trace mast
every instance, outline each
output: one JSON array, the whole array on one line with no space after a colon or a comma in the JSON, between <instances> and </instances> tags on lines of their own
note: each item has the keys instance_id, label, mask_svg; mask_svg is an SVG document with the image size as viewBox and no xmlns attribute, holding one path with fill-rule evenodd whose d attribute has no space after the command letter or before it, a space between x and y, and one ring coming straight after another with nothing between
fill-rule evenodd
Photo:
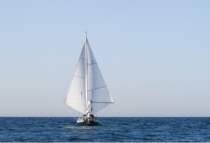
<instances>
[{"instance_id":1,"label":"mast","mask_svg":"<svg viewBox=\"0 0 210 143\"><path fill-rule=\"evenodd\" d=\"M87 33L85 30L85 35L86 33L85 38L85 50L86 64L86 87L85 85L86 89L86 109L87 107L86 111L88 108L88 100L87 102L88 96L88 60L87 47Z\"/></svg>"},{"instance_id":2,"label":"mast","mask_svg":"<svg viewBox=\"0 0 210 143\"><path fill-rule=\"evenodd\" d=\"M66 97L64 102L70 107L83 114L87 114L87 110L91 109L91 113L100 111L111 103L113 104L114 103L109 92L101 73L95 58L93 54L87 38L87 32L85 32L85 40L76 68L75 72ZM92 95L91 93L92 90Z\"/></svg>"}]
</instances>

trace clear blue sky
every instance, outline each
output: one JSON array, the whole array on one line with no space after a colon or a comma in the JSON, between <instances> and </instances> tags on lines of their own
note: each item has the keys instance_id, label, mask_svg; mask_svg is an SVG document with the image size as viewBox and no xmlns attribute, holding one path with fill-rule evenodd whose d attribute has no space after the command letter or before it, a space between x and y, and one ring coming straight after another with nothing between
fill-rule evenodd
<instances>
[{"instance_id":1,"label":"clear blue sky","mask_svg":"<svg viewBox=\"0 0 210 143\"><path fill-rule=\"evenodd\" d=\"M114 0L99 1L57 0L0 0L0 116L70 116L62 102L66 95L81 51L85 36L85 31L88 31L88 38L93 51L107 85L113 98L115 103L108 112L103 111L98 115L109 116L180 116L210 116L210 22L210 0L163 0L157 1L153 0ZM75 114L72 110L67 108Z\"/></svg>"}]
</instances>

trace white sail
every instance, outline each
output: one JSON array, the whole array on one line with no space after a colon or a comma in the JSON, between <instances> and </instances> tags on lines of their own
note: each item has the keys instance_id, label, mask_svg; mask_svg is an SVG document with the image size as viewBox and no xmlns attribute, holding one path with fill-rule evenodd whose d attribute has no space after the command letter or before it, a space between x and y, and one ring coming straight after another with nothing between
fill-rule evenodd
<instances>
[{"instance_id":1,"label":"white sail","mask_svg":"<svg viewBox=\"0 0 210 143\"><path fill-rule=\"evenodd\" d=\"M86 95L85 80L86 76L85 63L85 45L84 45L78 62L75 73L72 80L68 93L64 102L69 106L74 109L81 113L85 114L86 110Z\"/></svg>"},{"instance_id":2,"label":"white sail","mask_svg":"<svg viewBox=\"0 0 210 143\"><path fill-rule=\"evenodd\" d=\"M78 63L75 73L70 86L69 91L66 97L65 102L67 105L81 113L85 114L87 109L91 106L93 111L93 112L97 112L104 108L108 105L113 102L106 85L99 68L97 63L95 59L87 39L86 37L85 43L82 50Z\"/></svg>"},{"instance_id":3,"label":"white sail","mask_svg":"<svg viewBox=\"0 0 210 143\"><path fill-rule=\"evenodd\" d=\"M86 39L87 56L88 60L88 71L87 69L88 77L88 83L87 90L88 100L91 101L92 105L93 112L97 112L104 108L108 105L113 102L111 98L107 87L101 73L97 63L95 59L89 44L88 40Z\"/></svg>"}]
</instances>

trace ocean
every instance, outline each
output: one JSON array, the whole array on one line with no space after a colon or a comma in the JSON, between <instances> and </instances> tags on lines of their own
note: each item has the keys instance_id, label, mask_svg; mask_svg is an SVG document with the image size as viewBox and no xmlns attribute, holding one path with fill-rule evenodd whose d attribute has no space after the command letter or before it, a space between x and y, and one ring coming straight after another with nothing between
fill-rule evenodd
<instances>
[{"instance_id":1,"label":"ocean","mask_svg":"<svg viewBox=\"0 0 210 143\"><path fill-rule=\"evenodd\" d=\"M101 123L101 126L77 126L74 118L60 117L0 117L0 142L210 142L210 118L200 117L196 118L192 117L184 117L168 118L158 117L160 118L152 117L103 117L99 118Z\"/></svg>"}]
</instances>

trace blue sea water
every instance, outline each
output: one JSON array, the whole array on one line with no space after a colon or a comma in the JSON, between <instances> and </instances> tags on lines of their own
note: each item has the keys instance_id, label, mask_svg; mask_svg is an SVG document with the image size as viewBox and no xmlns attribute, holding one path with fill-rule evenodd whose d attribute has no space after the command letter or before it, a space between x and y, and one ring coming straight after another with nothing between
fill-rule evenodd
<instances>
[{"instance_id":1,"label":"blue sea water","mask_svg":"<svg viewBox=\"0 0 210 143\"><path fill-rule=\"evenodd\" d=\"M210 141L210 118L147 118L131 117L127 118L121 117L100 118L102 125L98 126L77 126L73 118L58 117L60 118L52 117L47 118L43 117L40 118L36 117L12 117L14 118L6 117L0 117L0 141L3 142L94 142L159 142L205 142Z\"/></svg>"}]
</instances>

